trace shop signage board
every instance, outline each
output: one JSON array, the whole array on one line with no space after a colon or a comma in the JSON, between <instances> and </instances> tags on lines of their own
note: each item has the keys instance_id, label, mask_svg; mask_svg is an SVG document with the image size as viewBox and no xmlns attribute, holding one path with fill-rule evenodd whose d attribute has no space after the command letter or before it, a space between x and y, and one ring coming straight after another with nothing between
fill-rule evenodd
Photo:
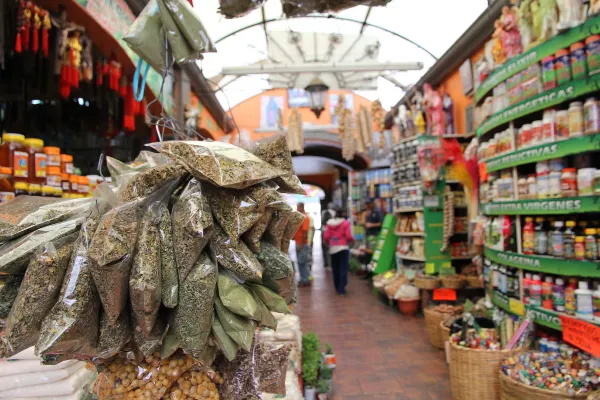
<instances>
[{"instance_id":1,"label":"shop signage board","mask_svg":"<svg viewBox=\"0 0 600 400\"><path fill-rule=\"evenodd\" d=\"M395 268L395 252L398 238L394 233L394 229L396 225L396 217L392 214L387 214L384 219L380 233L377 240L377 244L371 262L376 265L374 270L375 274L379 274Z\"/></svg>"},{"instance_id":2,"label":"shop signage board","mask_svg":"<svg viewBox=\"0 0 600 400\"><path fill-rule=\"evenodd\" d=\"M520 254L512 252L504 252L485 247L484 252L485 257L497 263L530 271L539 272L548 274L570 276L576 276L594 278L600 278L600 261L591 261L569 260L562 259L546 256Z\"/></svg>"},{"instance_id":3,"label":"shop signage board","mask_svg":"<svg viewBox=\"0 0 600 400\"><path fill-rule=\"evenodd\" d=\"M594 212L600 212L600 196L583 196L581 197L523 200L487 203L482 205L483 213L489 215L562 215L575 213Z\"/></svg>"},{"instance_id":4,"label":"shop signage board","mask_svg":"<svg viewBox=\"0 0 600 400\"><path fill-rule=\"evenodd\" d=\"M581 320L562 315L560 317L563 333L563 340L597 357L600 357L600 327Z\"/></svg>"},{"instance_id":5,"label":"shop signage board","mask_svg":"<svg viewBox=\"0 0 600 400\"><path fill-rule=\"evenodd\" d=\"M570 82L551 90L549 90L518 103L488 117L477 129L477 137L482 136L497 127L529 114L569 101L581 96L600 90L600 76L596 75L591 77Z\"/></svg>"},{"instance_id":6,"label":"shop signage board","mask_svg":"<svg viewBox=\"0 0 600 400\"><path fill-rule=\"evenodd\" d=\"M567 48L572 44L595 34L600 34L600 16L596 16L589 19L582 24L559 35L512 59L493 71L480 86L475 93L475 101L478 102L490 91L499 84L518 73L526 68L539 62L546 56L553 55L560 49Z\"/></svg>"},{"instance_id":7,"label":"shop signage board","mask_svg":"<svg viewBox=\"0 0 600 400\"><path fill-rule=\"evenodd\" d=\"M539 145L508 153L485 160L485 167L487 172L492 172L512 167L576 154L584 152L600 150L600 133L572 138L566 140Z\"/></svg>"}]
</instances>

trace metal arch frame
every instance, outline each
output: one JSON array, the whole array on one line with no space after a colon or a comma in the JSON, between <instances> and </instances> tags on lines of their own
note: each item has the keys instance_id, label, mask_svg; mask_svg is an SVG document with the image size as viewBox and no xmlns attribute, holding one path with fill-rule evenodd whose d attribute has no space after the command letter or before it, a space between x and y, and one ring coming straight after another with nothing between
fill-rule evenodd
<instances>
[{"instance_id":1,"label":"metal arch frame","mask_svg":"<svg viewBox=\"0 0 600 400\"><path fill-rule=\"evenodd\" d=\"M413 45L422 50L432 57L435 61L439 60L436 56L428 50L414 41L398 33L383 27L367 22L367 20L362 21L349 18L332 15L306 15L308 16L296 17L292 19L318 18L316 19L333 19L355 23L363 26L367 26L384 31L397 37ZM215 45L228 38L246 30L258 26L262 26L266 29L266 25L272 22L284 21L286 19L276 18L270 18L272 19L262 20L231 32L215 41Z\"/></svg>"}]
</instances>

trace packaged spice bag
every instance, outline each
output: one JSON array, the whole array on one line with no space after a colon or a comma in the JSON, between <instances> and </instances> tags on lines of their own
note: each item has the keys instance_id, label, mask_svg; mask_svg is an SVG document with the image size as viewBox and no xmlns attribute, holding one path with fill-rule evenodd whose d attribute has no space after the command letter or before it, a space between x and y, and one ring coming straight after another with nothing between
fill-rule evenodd
<instances>
[{"instance_id":1,"label":"packaged spice bag","mask_svg":"<svg viewBox=\"0 0 600 400\"><path fill-rule=\"evenodd\" d=\"M206 190L212 212L216 221L228 235L231 239L233 244L237 244L240 236L254 225L262 216L264 209L245 191L211 187Z\"/></svg>"},{"instance_id":2,"label":"packaged spice bag","mask_svg":"<svg viewBox=\"0 0 600 400\"><path fill-rule=\"evenodd\" d=\"M161 302L161 267L160 236L158 228L160 203L154 203L148 207L141 223L141 227L135 253L129 281L129 289L131 306L135 321L135 325L141 327L143 335L149 335L155 323Z\"/></svg>"},{"instance_id":3,"label":"packaged spice bag","mask_svg":"<svg viewBox=\"0 0 600 400\"><path fill-rule=\"evenodd\" d=\"M223 15L227 18L235 18L240 17L246 15L252 11L262 6L265 0L219 0L219 13Z\"/></svg>"},{"instance_id":4,"label":"packaged spice bag","mask_svg":"<svg viewBox=\"0 0 600 400\"><path fill-rule=\"evenodd\" d=\"M213 303L217 281L217 269L216 265L206 253L203 253L188 276L180 285L179 302L178 306L174 309L173 320L174 329L181 341L181 348L186 352L203 350L206 345L211 328L212 319Z\"/></svg>"},{"instance_id":5,"label":"packaged spice bag","mask_svg":"<svg viewBox=\"0 0 600 400\"><path fill-rule=\"evenodd\" d=\"M119 201L127 203L133 201L143 199L169 183L182 179L187 173L184 167L179 164L171 161L170 163L150 168L144 171L130 174L121 177L124 181L119 196Z\"/></svg>"},{"instance_id":6,"label":"packaged spice bag","mask_svg":"<svg viewBox=\"0 0 600 400\"><path fill-rule=\"evenodd\" d=\"M242 189L253 185L282 175L284 172L274 167L248 152L238 147L228 143L207 141L167 141L159 143L152 143L148 145L158 151L181 162L198 179L208 181L219 187Z\"/></svg>"},{"instance_id":7,"label":"packaged spice bag","mask_svg":"<svg viewBox=\"0 0 600 400\"><path fill-rule=\"evenodd\" d=\"M256 369L260 385L261 392L281 395L286 396L286 390L285 381L287 369L289 364L289 355L292 349L292 345L288 343L284 345L277 345L261 341L257 341L254 350L254 359L256 363Z\"/></svg>"},{"instance_id":8,"label":"packaged spice bag","mask_svg":"<svg viewBox=\"0 0 600 400\"><path fill-rule=\"evenodd\" d=\"M226 358L231 361L235 358L238 351L238 346L225 331L216 313L217 312L213 313L212 326L212 334L215 339L218 346L221 351Z\"/></svg>"},{"instance_id":9,"label":"packaged spice bag","mask_svg":"<svg viewBox=\"0 0 600 400\"><path fill-rule=\"evenodd\" d=\"M188 274L194 266L200 255L200 254L211 238L213 233L213 219L208 200L204 195L202 186L198 180L192 179L187 184L178 201L174 204L172 212L173 241L174 245L180 284L184 281Z\"/></svg>"},{"instance_id":10,"label":"packaged spice bag","mask_svg":"<svg viewBox=\"0 0 600 400\"><path fill-rule=\"evenodd\" d=\"M89 217L82 225L78 237L73 246L73 253L56 303L42 322L39 338L36 345L36 353L49 362L59 362L71 358L82 356L93 356L95 347L98 339L100 304L97 291L92 278L88 253L93 235L102 216L98 213ZM102 212L99 208L92 207L94 211Z\"/></svg>"},{"instance_id":11,"label":"packaged spice bag","mask_svg":"<svg viewBox=\"0 0 600 400\"><path fill-rule=\"evenodd\" d=\"M177 304L179 294L178 293L179 282L174 247L170 212L165 204L161 204L158 210L159 216L159 221L158 228L160 239L161 289L162 304L168 308L174 308Z\"/></svg>"},{"instance_id":12,"label":"packaged spice bag","mask_svg":"<svg viewBox=\"0 0 600 400\"><path fill-rule=\"evenodd\" d=\"M210 245L212 251L220 265L236 275L240 279L246 281L261 282L263 268L260 263L251 251L243 242L239 242L237 246L232 244L230 239L220 226L215 225L214 235Z\"/></svg>"},{"instance_id":13,"label":"packaged spice bag","mask_svg":"<svg viewBox=\"0 0 600 400\"><path fill-rule=\"evenodd\" d=\"M264 275L269 277L272 280L277 280L290 277L293 277L294 271L292 262L288 255L270 243L262 242L261 248L261 252L258 257L259 260L264 270Z\"/></svg>"},{"instance_id":14,"label":"packaged spice bag","mask_svg":"<svg viewBox=\"0 0 600 400\"><path fill-rule=\"evenodd\" d=\"M280 313L289 314L290 312L285 300L279 295L265 286L261 285L251 284L247 284L250 289L271 311Z\"/></svg>"},{"instance_id":15,"label":"packaged spice bag","mask_svg":"<svg viewBox=\"0 0 600 400\"><path fill-rule=\"evenodd\" d=\"M250 291L232 277L226 272L221 272L218 277L218 292L219 298L225 307L236 314L249 319L260 320L261 316L257 305Z\"/></svg>"},{"instance_id":16,"label":"packaged spice bag","mask_svg":"<svg viewBox=\"0 0 600 400\"><path fill-rule=\"evenodd\" d=\"M216 311L220 321L225 331L241 348L247 351L251 350L256 325L254 321L238 316L227 309L217 296L214 303Z\"/></svg>"},{"instance_id":17,"label":"packaged spice bag","mask_svg":"<svg viewBox=\"0 0 600 400\"><path fill-rule=\"evenodd\" d=\"M274 211L270 210L266 210L263 215L259 218L249 230L244 233L242 237L244 242L252 252L256 254L260 254L261 248L261 244L260 240L267 228L271 220Z\"/></svg>"},{"instance_id":18,"label":"packaged spice bag","mask_svg":"<svg viewBox=\"0 0 600 400\"><path fill-rule=\"evenodd\" d=\"M181 342L173 326L169 325L167 332L163 338L163 342L161 348L161 359L165 359L170 357L179 349Z\"/></svg>"},{"instance_id":19,"label":"packaged spice bag","mask_svg":"<svg viewBox=\"0 0 600 400\"><path fill-rule=\"evenodd\" d=\"M150 357L154 354L160 354L161 346L166 335L169 326L166 324L167 317L166 313L161 310L152 331L148 334L144 334L142 328L139 326L133 325L133 343L135 358L138 362L140 362ZM131 321L135 321L133 314L131 317Z\"/></svg>"},{"instance_id":20,"label":"packaged spice bag","mask_svg":"<svg viewBox=\"0 0 600 400\"><path fill-rule=\"evenodd\" d=\"M277 321L269 309L261 299L252 291L250 291L254 299L257 304L260 315L259 325L263 327L269 328L275 330L277 327Z\"/></svg>"},{"instance_id":21,"label":"packaged spice bag","mask_svg":"<svg viewBox=\"0 0 600 400\"><path fill-rule=\"evenodd\" d=\"M124 311L118 319L116 324L111 324L105 314L102 314L100 321L100 328L98 342L96 348L96 357L100 359L108 359L114 356L125 347L130 340L132 335L132 332L129 314Z\"/></svg>"},{"instance_id":22,"label":"packaged spice bag","mask_svg":"<svg viewBox=\"0 0 600 400\"><path fill-rule=\"evenodd\" d=\"M292 240L304 221L305 217L303 213L302 213L297 210L293 210L289 218L284 230L283 235L283 240ZM283 251L287 253L287 250Z\"/></svg>"},{"instance_id":23,"label":"packaged spice bag","mask_svg":"<svg viewBox=\"0 0 600 400\"><path fill-rule=\"evenodd\" d=\"M287 239L284 238L283 240L282 238L281 251L287 254L289 252L289 248L291 243L291 240Z\"/></svg>"},{"instance_id":24,"label":"packaged spice bag","mask_svg":"<svg viewBox=\"0 0 600 400\"><path fill-rule=\"evenodd\" d=\"M231 361L223 359L217 364L217 368L221 373L223 378L223 382L219 387L220 399L225 400L254 399L260 399L261 395L259 387L259 382L256 369L253 346L251 344L249 352L240 348L235 359Z\"/></svg>"},{"instance_id":25,"label":"packaged spice bag","mask_svg":"<svg viewBox=\"0 0 600 400\"><path fill-rule=\"evenodd\" d=\"M77 232L83 221L83 217L77 219L69 220L52 225L43 227L24 237L0 245L0 274L23 274L29 261L38 249L45 244Z\"/></svg>"},{"instance_id":26,"label":"packaged spice bag","mask_svg":"<svg viewBox=\"0 0 600 400\"><path fill-rule=\"evenodd\" d=\"M23 275L0 275L0 321L4 324L6 318L7 318L11 308L14 301L17 296L19 288L23 279Z\"/></svg>"},{"instance_id":27,"label":"packaged spice bag","mask_svg":"<svg viewBox=\"0 0 600 400\"><path fill-rule=\"evenodd\" d=\"M88 210L92 202L92 199L60 199L48 197L32 196L23 195L18 197L11 201L0 204L0 242L10 240L26 234L42 227L62 221L84 215Z\"/></svg>"},{"instance_id":28,"label":"packaged spice bag","mask_svg":"<svg viewBox=\"0 0 600 400\"><path fill-rule=\"evenodd\" d=\"M4 333L0 339L2 357L8 357L20 352L36 344L38 339L42 322L56 302L73 250L73 242L79 237L76 232L56 240L43 244L30 261L18 293L8 317Z\"/></svg>"},{"instance_id":29,"label":"packaged spice bag","mask_svg":"<svg viewBox=\"0 0 600 400\"><path fill-rule=\"evenodd\" d=\"M281 249L284 231L292 214L293 214L293 209L288 205L287 208L282 210L276 210L273 214L268 226L263 237L263 241L270 243L279 249Z\"/></svg>"}]
</instances>

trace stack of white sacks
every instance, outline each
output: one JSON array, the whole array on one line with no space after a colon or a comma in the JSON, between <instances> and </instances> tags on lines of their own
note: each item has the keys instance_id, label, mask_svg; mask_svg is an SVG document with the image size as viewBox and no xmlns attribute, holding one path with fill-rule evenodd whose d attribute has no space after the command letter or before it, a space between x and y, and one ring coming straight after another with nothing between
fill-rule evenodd
<instances>
[{"instance_id":1,"label":"stack of white sacks","mask_svg":"<svg viewBox=\"0 0 600 400\"><path fill-rule=\"evenodd\" d=\"M0 399L23 400L82 400L89 396L91 386L95 377L95 372L87 368L84 362L70 360L53 366L41 364L41 359L34 354L34 348L32 347L6 360L0 360Z\"/></svg>"},{"instance_id":2,"label":"stack of white sacks","mask_svg":"<svg viewBox=\"0 0 600 400\"><path fill-rule=\"evenodd\" d=\"M291 314L285 314L273 313L278 323L276 330L264 329L258 333L258 339L262 341L275 342L283 344L292 343L292 349L289 357L290 361L286 375L286 396L263 393L263 400L303 400L304 398L299 385L299 377L301 373L302 335L299 317Z\"/></svg>"}]
</instances>

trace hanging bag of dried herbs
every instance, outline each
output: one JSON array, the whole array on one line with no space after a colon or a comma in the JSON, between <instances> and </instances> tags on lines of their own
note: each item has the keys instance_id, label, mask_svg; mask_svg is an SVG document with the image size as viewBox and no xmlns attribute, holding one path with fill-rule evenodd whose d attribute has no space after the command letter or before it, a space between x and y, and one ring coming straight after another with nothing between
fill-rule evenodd
<instances>
[{"instance_id":1,"label":"hanging bag of dried herbs","mask_svg":"<svg viewBox=\"0 0 600 400\"><path fill-rule=\"evenodd\" d=\"M284 239L291 240L295 237L294 236L303 223L305 218L304 214L297 210L293 210L291 214L287 224L284 230L283 237Z\"/></svg>"},{"instance_id":2,"label":"hanging bag of dried herbs","mask_svg":"<svg viewBox=\"0 0 600 400\"><path fill-rule=\"evenodd\" d=\"M79 234L75 232L56 240L48 242L41 246L29 263L22 283L7 320L6 328L0 340L0 357L8 357L18 353L36 344L39 337L40 329L43 320L56 302L73 250L73 243Z\"/></svg>"},{"instance_id":3,"label":"hanging bag of dried herbs","mask_svg":"<svg viewBox=\"0 0 600 400\"><path fill-rule=\"evenodd\" d=\"M224 329L229 336L243 349L250 351L252 347L252 344L256 327L256 323L253 321L237 315L227 309L217 296L215 299L215 308L220 321Z\"/></svg>"},{"instance_id":4,"label":"hanging bag of dried herbs","mask_svg":"<svg viewBox=\"0 0 600 400\"><path fill-rule=\"evenodd\" d=\"M281 248L284 232L289 220L293 213L292 207L286 204L285 207L275 210L263 237L263 241L270 243L279 249Z\"/></svg>"},{"instance_id":5,"label":"hanging bag of dried herbs","mask_svg":"<svg viewBox=\"0 0 600 400\"><path fill-rule=\"evenodd\" d=\"M78 237L73 246L73 253L56 303L42 322L39 338L36 345L36 354L41 356L49 362L60 362L78 355L92 357L98 340L100 305L98 294L90 270L89 250L92 238L101 218L101 213L105 210L100 206L93 206L92 215L82 224Z\"/></svg>"},{"instance_id":6,"label":"hanging bag of dried herbs","mask_svg":"<svg viewBox=\"0 0 600 400\"><path fill-rule=\"evenodd\" d=\"M219 13L223 15L227 18L237 18L246 15L252 11L262 6L265 1L266 0L219 0Z\"/></svg>"},{"instance_id":7,"label":"hanging bag of dried herbs","mask_svg":"<svg viewBox=\"0 0 600 400\"><path fill-rule=\"evenodd\" d=\"M161 302L161 267L160 236L158 228L159 218L159 208L161 203L154 202L149 205L141 222L140 230L129 281L129 293L132 311L135 318L135 325L141 327L143 335L149 335L155 323Z\"/></svg>"},{"instance_id":8,"label":"hanging bag of dried herbs","mask_svg":"<svg viewBox=\"0 0 600 400\"><path fill-rule=\"evenodd\" d=\"M256 254L260 254L261 248L261 244L260 240L267 228L271 220L274 210L265 210L264 214L260 217L252 227L241 236L244 242L252 252Z\"/></svg>"},{"instance_id":9,"label":"hanging bag of dried herbs","mask_svg":"<svg viewBox=\"0 0 600 400\"><path fill-rule=\"evenodd\" d=\"M20 196L13 200L0 204L0 242L17 238L37 229L69 219L84 215L88 211L92 201L91 199L60 199L47 197L33 196Z\"/></svg>"},{"instance_id":10,"label":"hanging bag of dried herbs","mask_svg":"<svg viewBox=\"0 0 600 400\"><path fill-rule=\"evenodd\" d=\"M121 177L123 183L119 195L119 202L126 203L143 199L155 192L166 185L171 184L178 181L188 174L185 168L179 164L171 161L170 163L147 169L146 171L132 173Z\"/></svg>"},{"instance_id":11,"label":"hanging bag of dried herbs","mask_svg":"<svg viewBox=\"0 0 600 400\"><path fill-rule=\"evenodd\" d=\"M231 361L235 358L238 351L238 346L233 340L225 331L215 311L212 319L212 334L216 341L219 348L225 357L230 361Z\"/></svg>"},{"instance_id":12,"label":"hanging bag of dried herbs","mask_svg":"<svg viewBox=\"0 0 600 400\"><path fill-rule=\"evenodd\" d=\"M215 256L220 266L232 272L240 279L244 281L260 282L262 278L263 268L257 258L243 242L239 242L237 245L233 245L231 240L219 225L215 225L214 235L210 245L211 251Z\"/></svg>"},{"instance_id":13,"label":"hanging bag of dried herbs","mask_svg":"<svg viewBox=\"0 0 600 400\"><path fill-rule=\"evenodd\" d=\"M208 200L204 193L203 187L199 181L195 179L191 179L188 183L173 207L172 214L173 241L174 243L175 255L180 285L185 279L194 266L202 251L208 243L213 234L213 219Z\"/></svg>"},{"instance_id":14,"label":"hanging bag of dried herbs","mask_svg":"<svg viewBox=\"0 0 600 400\"><path fill-rule=\"evenodd\" d=\"M69 220L52 225L43 227L24 237L0 245L0 274L24 274L28 264L31 258L40 247L47 243L71 234L77 232L84 218L78 218Z\"/></svg>"},{"instance_id":15,"label":"hanging bag of dried herbs","mask_svg":"<svg viewBox=\"0 0 600 400\"><path fill-rule=\"evenodd\" d=\"M292 263L288 255L269 243L263 241L262 246L262 250L259 256L259 260L264 269L263 280L263 284L276 292L285 299L289 305L295 295L294 270Z\"/></svg>"},{"instance_id":16,"label":"hanging bag of dried herbs","mask_svg":"<svg viewBox=\"0 0 600 400\"><path fill-rule=\"evenodd\" d=\"M205 185L207 195L215 220L223 229L231 239L233 244L236 246L241 235L252 227L261 217L264 211L264 207L261 207L258 202L251 198L248 190L243 190L223 189L208 185Z\"/></svg>"},{"instance_id":17,"label":"hanging bag of dried herbs","mask_svg":"<svg viewBox=\"0 0 600 400\"><path fill-rule=\"evenodd\" d=\"M279 191L283 193L306 195L306 192L303 187L300 180L296 175L293 167L292 156L288 146L287 137L283 134L279 134L267 138L257 142L252 151L254 155L273 166L285 172L286 173L278 177L274 178L274 182L279 186Z\"/></svg>"},{"instance_id":18,"label":"hanging bag of dried herbs","mask_svg":"<svg viewBox=\"0 0 600 400\"><path fill-rule=\"evenodd\" d=\"M206 253L202 253L200 257L187 277L180 285L179 302L173 313L173 324L175 331L181 342L181 347L185 352L202 351L206 345L211 330L213 303L217 281L217 266Z\"/></svg>"},{"instance_id":19,"label":"hanging bag of dried herbs","mask_svg":"<svg viewBox=\"0 0 600 400\"><path fill-rule=\"evenodd\" d=\"M260 391L253 344L251 339L249 351L242 349L239 350L234 360L230 361L224 358L219 361L216 366L218 371L222 374L223 380L219 388L220 400L260 399L262 395Z\"/></svg>"},{"instance_id":20,"label":"hanging bag of dried herbs","mask_svg":"<svg viewBox=\"0 0 600 400\"><path fill-rule=\"evenodd\" d=\"M146 360L153 356L160 357L161 347L164 339L167 334L167 315L166 310L159 310L159 316L152 330L149 334L144 334L141 327L135 324L135 317L131 315L130 320L133 324L133 350L134 358L139 362Z\"/></svg>"},{"instance_id":21,"label":"hanging bag of dried herbs","mask_svg":"<svg viewBox=\"0 0 600 400\"><path fill-rule=\"evenodd\" d=\"M280 176L285 172L274 167L248 152L238 147L228 143L208 141L168 141L164 142L147 144L152 148L176 160L182 164L198 179L207 181L217 186L238 189L243 189L258 183Z\"/></svg>"},{"instance_id":22,"label":"hanging bag of dried herbs","mask_svg":"<svg viewBox=\"0 0 600 400\"><path fill-rule=\"evenodd\" d=\"M289 355L293 346L289 343L282 345L276 345L272 343L257 341L255 345L254 356L258 378L260 383L260 388L261 392L281 395L286 396L286 388L285 384L286 378L286 374L289 364Z\"/></svg>"},{"instance_id":23,"label":"hanging bag of dried herbs","mask_svg":"<svg viewBox=\"0 0 600 400\"><path fill-rule=\"evenodd\" d=\"M231 276L229 272L224 271L219 274L218 281L218 292L219 298L225 307L236 314L243 317L259 321L261 316L257 305L249 290L240 283L235 277Z\"/></svg>"},{"instance_id":24,"label":"hanging bag of dried herbs","mask_svg":"<svg viewBox=\"0 0 600 400\"><path fill-rule=\"evenodd\" d=\"M23 275L0 275L0 325L4 325L14 301L17 296L19 288L23 279Z\"/></svg>"},{"instance_id":25,"label":"hanging bag of dried herbs","mask_svg":"<svg viewBox=\"0 0 600 400\"><path fill-rule=\"evenodd\" d=\"M287 314L291 313L289 309L284 298L273 291L267 287L262 285L248 284L249 289L272 311Z\"/></svg>"},{"instance_id":26,"label":"hanging bag of dried herbs","mask_svg":"<svg viewBox=\"0 0 600 400\"><path fill-rule=\"evenodd\" d=\"M262 300L252 291L250 291L254 299L257 304L260 315L259 326L264 327L275 330L277 327L277 321L271 312Z\"/></svg>"},{"instance_id":27,"label":"hanging bag of dried herbs","mask_svg":"<svg viewBox=\"0 0 600 400\"><path fill-rule=\"evenodd\" d=\"M171 215L166 205L161 203L158 210L159 216L158 228L160 239L161 289L162 304L168 308L173 308L177 305L178 299L178 291L179 281L175 255L171 222Z\"/></svg>"},{"instance_id":28,"label":"hanging bag of dried herbs","mask_svg":"<svg viewBox=\"0 0 600 400\"><path fill-rule=\"evenodd\" d=\"M111 324L105 314L103 313L100 319L100 326L98 342L96 348L96 358L103 360L109 359L114 356L125 347L132 337L132 332L129 314L124 311L118 319L116 324Z\"/></svg>"}]
</instances>

